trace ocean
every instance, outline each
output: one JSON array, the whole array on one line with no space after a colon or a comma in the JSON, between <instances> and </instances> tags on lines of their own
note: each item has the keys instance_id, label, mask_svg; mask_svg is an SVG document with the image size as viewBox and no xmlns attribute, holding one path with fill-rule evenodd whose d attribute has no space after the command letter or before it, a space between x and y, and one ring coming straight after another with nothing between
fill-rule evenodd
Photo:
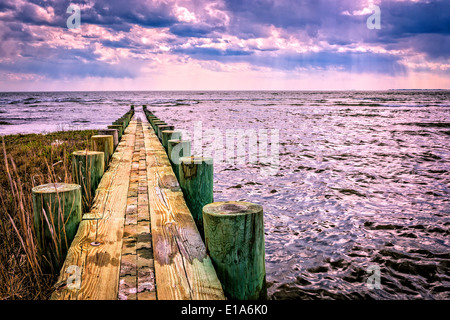
<instances>
[{"instance_id":1,"label":"ocean","mask_svg":"<svg viewBox=\"0 0 450 320\"><path fill-rule=\"evenodd\" d=\"M0 134L41 133L64 130L97 129L104 128L129 109L130 104L136 105L136 116L144 119L140 106L145 104L155 115L183 131L183 136L192 139L194 153L214 157L214 201L240 200L262 204L264 212L268 291L270 299L450 299L450 90L394 90L389 91L292 91L104 92L40 92L0 93Z\"/></svg>"}]
</instances>

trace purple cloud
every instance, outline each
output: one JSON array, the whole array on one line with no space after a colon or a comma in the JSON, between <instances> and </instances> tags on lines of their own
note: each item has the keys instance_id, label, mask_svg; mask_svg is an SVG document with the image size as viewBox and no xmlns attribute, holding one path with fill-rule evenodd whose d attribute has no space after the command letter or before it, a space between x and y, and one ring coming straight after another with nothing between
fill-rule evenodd
<instances>
[{"instance_id":1,"label":"purple cloud","mask_svg":"<svg viewBox=\"0 0 450 320\"><path fill-rule=\"evenodd\" d=\"M403 75L409 72L407 61L413 59L422 61L423 69L434 61L448 66L450 55L450 3L446 1L403 1L381 0L381 30L369 30L366 26L366 20L372 14L364 10L366 1L302 0L271 0L167 1L80 1L73 2L81 7L81 31L71 32L66 26L68 1L3 0L0 4L0 70L20 73L34 73L50 78L64 78L69 74L76 77L137 77L147 68L149 61L183 61L214 61L224 64L244 63L253 66L285 71L301 69L314 70L339 70L343 72L395 75Z\"/></svg>"}]
</instances>

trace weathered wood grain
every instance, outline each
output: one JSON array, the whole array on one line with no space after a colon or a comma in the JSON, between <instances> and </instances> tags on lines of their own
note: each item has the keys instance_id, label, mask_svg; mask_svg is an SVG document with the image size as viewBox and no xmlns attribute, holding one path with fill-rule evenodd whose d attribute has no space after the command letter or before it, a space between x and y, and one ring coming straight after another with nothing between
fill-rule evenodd
<instances>
[{"instance_id":1,"label":"weathered wood grain","mask_svg":"<svg viewBox=\"0 0 450 320\"><path fill-rule=\"evenodd\" d=\"M56 183L51 183L34 187L32 190L32 197L34 217L34 223L39 253L45 256L50 265L45 265L46 272L59 269L62 265L77 231L82 218L82 199L81 186L76 184Z\"/></svg>"},{"instance_id":2,"label":"weathered wood grain","mask_svg":"<svg viewBox=\"0 0 450 320\"><path fill-rule=\"evenodd\" d=\"M110 161L110 159L114 151L114 145L113 136L111 135L95 135L91 137L91 149L94 151L99 151L104 152L104 156L105 168L106 169Z\"/></svg>"},{"instance_id":3,"label":"weathered wood grain","mask_svg":"<svg viewBox=\"0 0 450 320\"><path fill-rule=\"evenodd\" d=\"M202 237L203 237L203 227L202 208L206 205L213 202L213 159L211 158L189 156L191 157L186 157L180 158L179 172L179 182L185 198L188 207L192 215Z\"/></svg>"},{"instance_id":4,"label":"weathered wood grain","mask_svg":"<svg viewBox=\"0 0 450 320\"><path fill-rule=\"evenodd\" d=\"M203 214L206 244L224 290L227 297L234 300L254 300L267 298L265 263L264 226L262 206L248 202L238 201L228 201L224 202L217 202L206 205L203 209Z\"/></svg>"},{"instance_id":5,"label":"weathered wood grain","mask_svg":"<svg viewBox=\"0 0 450 320\"><path fill-rule=\"evenodd\" d=\"M153 245L156 282L158 299L165 300L188 299L224 299L222 288L197 229L194 221L185 203L177 181L163 147L154 133L144 127L144 136L147 164L148 190L150 210L151 230Z\"/></svg>"},{"instance_id":6,"label":"weathered wood grain","mask_svg":"<svg viewBox=\"0 0 450 320\"><path fill-rule=\"evenodd\" d=\"M79 184L81 187L82 200L83 212L88 212L93 203L93 198L94 200L96 190L104 173L104 152L100 152L84 150L74 151L72 155L72 174L74 183Z\"/></svg>"},{"instance_id":7,"label":"weathered wood grain","mask_svg":"<svg viewBox=\"0 0 450 320\"><path fill-rule=\"evenodd\" d=\"M101 219L82 221L61 271L58 284L67 284L59 288L53 293L51 299L60 299L107 300L118 299L119 273L125 212L127 204L127 193L131 168L131 162L133 153L136 127L136 122L132 121L127 129L130 134L125 134L118 147L123 147L123 152L115 179L113 179L104 206L105 210ZM81 285L76 288L69 288L67 281L70 275L66 272L73 265L81 269Z\"/></svg>"},{"instance_id":8,"label":"weathered wood grain","mask_svg":"<svg viewBox=\"0 0 450 320\"><path fill-rule=\"evenodd\" d=\"M103 300L116 299L136 299L141 300L156 299L225 299L224 294L211 260L202 241L190 212L186 205L184 198L165 151L150 125L145 120L142 126L138 121L132 120L127 128L97 189L93 207L89 213L84 215L63 266L52 299L99 299Z\"/></svg>"}]
</instances>

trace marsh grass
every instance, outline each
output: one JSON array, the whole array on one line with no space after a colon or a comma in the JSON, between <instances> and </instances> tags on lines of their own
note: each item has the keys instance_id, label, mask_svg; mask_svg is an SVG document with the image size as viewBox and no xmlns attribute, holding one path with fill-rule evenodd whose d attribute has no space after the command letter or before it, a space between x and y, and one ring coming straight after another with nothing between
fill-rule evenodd
<instances>
[{"instance_id":1,"label":"marsh grass","mask_svg":"<svg viewBox=\"0 0 450 320\"><path fill-rule=\"evenodd\" d=\"M73 151L89 149L89 137L97 133L96 129L83 131L65 131L46 134L11 135L2 137L2 158L0 162L0 299L47 299L52 291L52 287L58 276L59 270L48 271L46 258L39 253L33 222L32 188L42 184L63 182L72 184L71 155Z\"/></svg>"}]
</instances>

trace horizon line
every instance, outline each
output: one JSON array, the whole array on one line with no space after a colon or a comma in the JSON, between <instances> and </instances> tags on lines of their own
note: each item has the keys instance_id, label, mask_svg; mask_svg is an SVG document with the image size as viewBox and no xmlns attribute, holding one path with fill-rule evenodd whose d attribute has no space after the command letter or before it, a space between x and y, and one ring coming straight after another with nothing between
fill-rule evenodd
<instances>
[{"instance_id":1,"label":"horizon line","mask_svg":"<svg viewBox=\"0 0 450 320\"><path fill-rule=\"evenodd\" d=\"M450 88L431 88L433 89L425 88L393 88L389 89L319 89L300 89L296 90L292 89L227 89L204 89L206 90L198 89L170 89L148 90L28 90L18 91L14 90L10 91L0 91L0 93L49 93L62 92L60 93L69 92L137 92L216 92L220 91L225 92L272 92L276 91L281 92L313 92L317 91L340 92L348 91L363 92L372 92L395 91L449 91Z\"/></svg>"}]
</instances>

